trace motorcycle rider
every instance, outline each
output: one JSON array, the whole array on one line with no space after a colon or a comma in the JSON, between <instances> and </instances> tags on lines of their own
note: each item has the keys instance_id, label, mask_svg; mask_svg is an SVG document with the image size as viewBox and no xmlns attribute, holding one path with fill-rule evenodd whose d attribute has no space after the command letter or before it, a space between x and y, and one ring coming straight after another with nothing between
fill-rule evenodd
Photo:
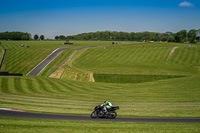
<instances>
[{"instance_id":1,"label":"motorcycle rider","mask_svg":"<svg viewBox=\"0 0 200 133\"><path fill-rule=\"evenodd\" d=\"M104 102L105 103L101 105L103 108L104 113L107 114L108 112L108 108L109 110L112 106L112 103L107 100Z\"/></svg>"}]
</instances>

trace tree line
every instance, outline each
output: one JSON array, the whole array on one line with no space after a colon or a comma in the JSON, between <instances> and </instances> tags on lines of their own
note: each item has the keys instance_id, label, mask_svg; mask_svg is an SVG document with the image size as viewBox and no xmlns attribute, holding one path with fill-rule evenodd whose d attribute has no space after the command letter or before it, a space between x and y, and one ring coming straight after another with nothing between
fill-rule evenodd
<instances>
[{"instance_id":1,"label":"tree line","mask_svg":"<svg viewBox=\"0 0 200 133\"><path fill-rule=\"evenodd\" d=\"M188 42L192 43L199 42L200 42L200 29L198 30L192 29L187 32L186 30L182 30L176 33L168 32L163 33L151 32L146 31L144 32L127 32L107 31L99 31L95 32L83 33L75 35L69 36L59 35L61 36L55 36L55 40L96 40L115 41L157 41L176 42L181 42L179 43ZM30 33L20 32L1 32L0 35L0 40L32 40L31 35ZM34 40L44 40L46 36L42 35L38 36L36 33L33 37Z\"/></svg>"},{"instance_id":2,"label":"tree line","mask_svg":"<svg viewBox=\"0 0 200 133\"><path fill-rule=\"evenodd\" d=\"M200 29L198 30L193 29L188 32L186 30L182 30L176 33L168 32L163 33L151 32L132 32L130 33L126 32L108 31L99 31L95 32L83 33L71 36L66 36L62 35L58 36L55 36L55 40L95 40L120 41L126 41L124 40L131 41L158 41L177 42L181 42L179 43L187 42L194 43L198 41L200 41L200 39L199 35Z\"/></svg>"},{"instance_id":3,"label":"tree line","mask_svg":"<svg viewBox=\"0 0 200 133\"><path fill-rule=\"evenodd\" d=\"M30 33L18 32L1 32L0 35L0 40L32 40L31 35ZM35 40L44 40L45 38L45 36L43 35L38 36L36 33L33 38Z\"/></svg>"},{"instance_id":4,"label":"tree line","mask_svg":"<svg viewBox=\"0 0 200 133\"><path fill-rule=\"evenodd\" d=\"M30 40L31 38L31 34L30 33L18 32L1 32L0 35L0 40Z\"/></svg>"}]
</instances>

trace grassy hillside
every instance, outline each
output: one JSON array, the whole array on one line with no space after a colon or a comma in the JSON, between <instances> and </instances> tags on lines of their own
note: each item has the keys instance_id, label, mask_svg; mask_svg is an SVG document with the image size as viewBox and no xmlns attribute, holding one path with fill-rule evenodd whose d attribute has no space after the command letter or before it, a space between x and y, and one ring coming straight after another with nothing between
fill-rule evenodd
<instances>
[{"instance_id":1,"label":"grassy hillside","mask_svg":"<svg viewBox=\"0 0 200 133\"><path fill-rule=\"evenodd\" d=\"M173 56L170 60L171 64L172 63L183 65L190 65L192 67L198 66L199 68L200 64L200 45L198 44L194 45L192 46L194 47L189 47L186 45L184 45L180 47L180 46L178 47L173 55Z\"/></svg>"},{"instance_id":2,"label":"grassy hillside","mask_svg":"<svg viewBox=\"0 0 200 133\"><path fill-rule=\"evenodd\" d=\"M197 72L196 68L192 67L194 66L200 66L200 51L199 53L200 48L199 46L191 48L186 47L183 43L183 46L179 44L163 44L165 43L157 44L149 44L145 43L147 44L117 45L110 47L105 48L107 49L99 48L93 49L89 49L73 62L74 67L76 67L92 71L95 73L122 74L143 74L147 75L156 74L165 74L172 75L181 74L179 75L186 74L196 74ZM178 45L178 53L174 56L171 57L170 61L167 61L169 55L172 49L176 45ZM181 59L179 62L179 57ZM191 62L193 65L191 67Z\"/></svg>"},{"instance_id":3,"label":"grassy hillside","mask_svg":"<svg viewBox=\"0 0 200 133\"><path fill-rule=\"evenodd\" d=\"M100 104L106 99L110 100L114 105L119 105L120 109L118 112L119 116L134 117L200 117L200 90L199 92L200 84L200 76L163 80L157 81L138 84L112 84L83 82L71 81L63 81L58 79L30 76L26 76L24 77L0 77L0 107L7 108L13 108L27 110L25 111L37 112L69 114L86 115L90 115L90 114L95 106L96 105Z\"/></svg>"},{"instance_id":4,"label":"grassy hillside","mask_svg":"<svg viewBox=\"0 0 200 133\"><path fill-rule=\"evenodd\" d=\"M74 44L72 45L62 45L62 42L65 42L63 41L2 41L2 45L7 49L7 52L5 57L5 61L2 67L1 71L7 71L11 73L19 73L26 74L31 70L39 63L48 56L51 52L60 47L73 47L77 46L82 47L87 46L102 45L106 45L111 44L111 42L99 41L100 42L88 41L83 42L79 41L73 41ZM64 56L69 56L67 55L69 54L62 56L62 59L57 60L59 61L54 62L54 65L52 65L48 68L50 69L54 69L56 65L57 66L61 64L58 64L65 60L65 59ZM52 71L46 69L44 73L41 75L45 75L50 71ZM26 47L21 47L22 44L26 45L24 46ZM25 46L29 46L29 48L28 48Z\"/></svg>"},{"instance_id":5,"label":"grassy hillside","mask_svg":"<svg viewBox=\"0 0 200 133\"><path fill-rule=\"evenodd\" d=\"M132 43L126 44L112 45L105 48L104 47L98 48L92 48L85 50L79 50L72 60L63 66L57 71L54 74L59 76L56 78L77 80L86 81L91 81L89 77L94 74L95 81L99 82L132 83L152 81L157 80L175 77L180 77L184 76L197 75L200 73L200 45L193 45L193 47L187 47L189 46L184 44L170 43ZM169 58L170 53L175 46L179 47L175 51L173 55ZM52 75L53 78L57 76ZM62 73L60 76L58 73ZM135 80L129 80L133 78Z\"/></svg>"},{"instance_id":6,"label":"grassy hillside","mask_svg":"<svg viewBox=\"0 0 200 133\"><path fill-rule=\"evenodd\" d=\"M19 73L26 74L32 69L39 63L48 55L54 50L59 47L62 47L61 42L57 42L51 41L52 42L36 41L3 41L2 44L7 50L5 58L1 71L7 71L11 73ZM25 47L21 47L22 43L23 45L24 43ZM29 46L29 48L26 47L27 46Z\"/></svg>"}]
</instances>

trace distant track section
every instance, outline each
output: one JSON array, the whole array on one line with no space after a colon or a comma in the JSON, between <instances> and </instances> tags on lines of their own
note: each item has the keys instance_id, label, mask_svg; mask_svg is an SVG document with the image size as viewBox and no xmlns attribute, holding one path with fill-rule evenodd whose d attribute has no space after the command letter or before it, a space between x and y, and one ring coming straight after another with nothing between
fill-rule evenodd
<instances>
[{"instance_id":1,"label":"distant track section","mask_svg":"<svg viewBox=\"0 0 200 133\"><path fill-rule=\"evenodd\" d=\"M88 48L99 47L105 47L105 45L103 46L88 46L80 48L81 47L69 47L59 48L55 50L41 62L26 75L37 75L54 59L63 51L67 49L74 49L79 50ZM53 73L55 71L54 69ZM48 75L49 76L51 73ZM107 44L106 46L108 46Z\"/></svg>"},{"instance_id":2,"label":"distant track section","mask_svg":"<svg viewBox=\"0 0 200 133\"><path fill-rule=\"evenodd\" d=\"M200 118L126 118L118 117L114 119L95 118L92 119L91 117L87 116L78 116L68 115L50 114L36 113L32 113L15 110L7 110L3 109L2 111L0 108L0 117L13 118L21 118L36 119L40 119L57 120L68 120L85 121L98 121L115 122L140 122L144 123L155 122L172 123L200 123Z\"/></svg>"},{"instance_id":3,"label":"distant track section","mask_svg":"<svg viewBox=\"0 0 200 133\"><path fill-rule=\"evenodd\" d=\"M79 48L77 47L66 47L62 48L59 48L55 50L41 62L26 75L38 75L52 60L53 62L53 58L54 59L63 51L67 49Z\"/></svg>"},{"instance_id":4,"label":"distant track section","mask_svg":"<svg viewBox=\"0 0 200 133\"><path fill-rule=\"evenodd\" d=\"M53 73L67 62L75 55L78 50L87 49L87 48L100 47L106 47L104 46L86 46L88 47L84 47L76 49L65 61L52 71L46 76L48 77Z\"/></svg>"}]
</instances>

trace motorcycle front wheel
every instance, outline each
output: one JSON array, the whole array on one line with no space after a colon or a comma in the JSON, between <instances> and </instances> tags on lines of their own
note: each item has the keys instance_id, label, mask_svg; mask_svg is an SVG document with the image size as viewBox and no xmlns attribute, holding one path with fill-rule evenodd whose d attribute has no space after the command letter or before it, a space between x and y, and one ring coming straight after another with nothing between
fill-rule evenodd
<instances>
[{"instance_id":1,"label":"motorcycle front wheel","mask_svg":"<svg viewBox=\"0 0 200 133\"><path fill-rule=\"evenodd\" d=\"M111 119L112 119L116 118L117 114L115 111L113 112L109 112L108 118Z\"/></svg>"},{"instance_id":2,"label":"motorcycle front wheel","mask_svg":"<svg viewBox=\"0 0 200 133\"><path fill-rule=\"evenodd\" d=\"M97 118L98 117L95 111L91 113L91 118Z\"/></svg>"}]
</instances>

